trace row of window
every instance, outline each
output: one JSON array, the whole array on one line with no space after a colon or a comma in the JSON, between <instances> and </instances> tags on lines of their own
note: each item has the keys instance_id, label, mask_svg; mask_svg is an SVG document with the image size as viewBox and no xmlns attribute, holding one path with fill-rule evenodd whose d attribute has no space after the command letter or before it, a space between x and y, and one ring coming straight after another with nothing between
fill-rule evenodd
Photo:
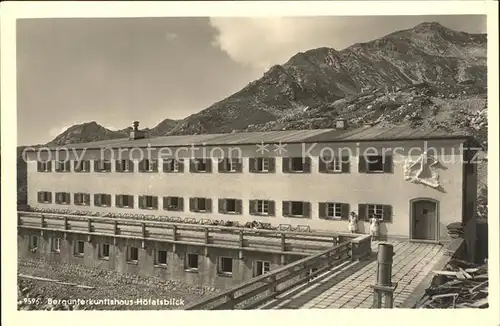
<instances>
[{"instance_id":1,"label":"row of window","mask_svg":"<svg viewBox=\"0 0 500 326\"><path fill-rule=\"evenodd\" d=\"M392 173L392 156L360 156L358 168L359 172L364 173L373 172ZM323 157L319 162L319 171L322 173L350 173L350 157ZM284 157L282 161L283 172L288 173L293 172L311 173L311 157ZM71 162L73 162L73 172L91 172L91 160L75 161L68 160L66 161L55 161L55 172L71 172ZM252 173L271 173L275 172L275 158L249 158L249 171ZM224 158L218 162L218 172L223 173L239 173L243 172L243 162L241 158ZM189 171L192 173L212 173L212 159L189 159ZM162 168L164 173L184 173L184 159L169 159L163 161ZM139 172L145 172L154 173L159 171L158 164L158 160L145 159L137 163ZM115 160L115 172L128 173L135 171L135 162L131 160ZM112 165L110 160L94 160L93 169L94 172L112 172ZM52 161L38 161L37 166L38 172L52 172Z\"/></svg>"},{"instance_id":2,"label":"row of window","mask_svg":"<svg viewBox=\"0 0 500 326\"><path fill-rule=\"evenodd\" d=\"M319 218L326 219L348 219L350 211L349 204L345 203L331 202L319 202L318 209ZM358 214L360 219L366 219L372 216L376 216L388 222L391 221L392 213L391 206L387 205L375 204L358 204ZM282 201L282 215L285 217L292 217L309 218L311 214L311 203L303 201ZM275 201L269 200L249 200L249 211L250 215L265 216L275 216ZM222 214L239 215L243 214L243 203L242 199L227 198L222 199L218 199L218 212ZM189 211L200 213L212 213L213 209L212 198L189 198ZM163 199L163 210L180 212L184 211L184 197L166 196L161 198ZM138 196L138 208L148 210L158 210L158 196ZM115 204L116 208L131 209L135 207L135 196L131 195L121 195L115 195ZM112 207L112 199L110 194L94 194L94 206L99 207ZM86 193L73 193L73 205L84 206L90 206L90 194ZM62 205L71 205L71 194L66 192L55 192L55 203ZM38 193L38 203L52 203L52 193L42 191Z\"/></svg>"},{"instance_id":3,"label":"row of window","mask_svg":"<svg viewBox=\"0 0 500 326\"><path fill-rule=\"evenodd\" d=\"M217 262L217 270L219 274L232 275L233 269L233 259L229 257L218 257ZM185 270L192 272L197 272L199 267L199 255L195 253L187 253L185 256ZM167 250L154 250L154 265L158 267L167 267ZM139 247L128 246L126 249L126 261L133 264L139 264ZM254 261L254 276L261 275L270 271L270 262L266 261ZM100 259L107 260L110 258L110 248L111 244L106 243L98 244L98 256ZM81 240L76 240L73 244L73 254L78 257L84 257L85 253L85 242ZM60 253L62 240L61 238L50 238L50 250L54 253ZM29 250L36 253L38 244L38 237L34 235L29 238Z\"/></svg>"}]
</instances>

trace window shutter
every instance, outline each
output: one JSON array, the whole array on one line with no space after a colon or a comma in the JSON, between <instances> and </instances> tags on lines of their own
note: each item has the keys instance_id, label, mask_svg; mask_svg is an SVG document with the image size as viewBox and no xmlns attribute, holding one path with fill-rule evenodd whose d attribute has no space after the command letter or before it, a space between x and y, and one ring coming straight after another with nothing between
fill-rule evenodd
<instances>
[{"instance_id":1,"label":"window shutter","mask_svg":"<svg viewBox=\"0 0 500 326\"><path fill-rule=\"evenodd\" d=\"M89 171L89 173L91 169L90 165L91 166L90 162L91 161L88 160L84 161L84 166L86 167L86 171Z\"/></svg>"},{"instance_id":2,"label":"window shutter","mask_svg":"<svg viewBox=\"0 0 500 326\"><path fill-rule=\"evenodd\" d=\"M85 199L85 203L88 205L90 205L90 194L86 194L83 196Z\"/></svg>"},{"instance_id":3,"label":"window shutter","mask_svg":"<svg viewBox=\"0 0 500 326\"><path fill-rule=\"evenodd\" d=\"M393 163L392 156L390 155L388 155L384 157L384 173L392 173L393 171Z\"/></svg>"},{"instance_id":4,"label":"window shutter","mask_svg":"<svg viewBox=\"0 0 500 326\"><path fill-rule=\"evenodd\" d=\"M43 192L38 192L38 201L39 203L43 201Z\"/></svg>"},{"instance_id":5,"label":"window shutter","mask_svg":"<svg viewBox=\"0 0 500 326\"><path fill-rule=\"evenodd\" d=\"M157 196L153 196L152 200L153 206L154 209L158 209L158 198Z\"/></svg>"},{"instance_id":6,"label":"window shutter","mask_svg":"<svg viewBox=\"0 0 500 326\"><path fill-rule=\"evenodd\" d=\"M95 206L99 206L101 205L100 201L100 197L99 194L94 194L94 204Z\"/></svg>"},{"instance_id":7,"label":"window shutter","mask_svg":"<svg viewBox=\"0 0 500 326\"><path fill-rule=\"evenodd\" d=\"M275 216L275 202L273 201L268 201L268 207L269 213L267 213L271 216Z\"/></svg>"},{"instance_id":8,"label":"window shutter","mask_svg":"<svg viewBox=\"0 0 500 326\"><path fill-rule=\"evenodd\" d=\"M309 217L310 215L310 203L308 202L303 202L303 216L305 217Z\"/></svg>"},{"instance_id":9,"label":"window shutter","mask_svg":"<svg viewBox=\"0 0 500 326\"><path fill-rule=\"evenodd\" d=\"M52 203L52 192L49 192L48 195L48 202L51 203Z\"/></svg>"},{"instance_id":10,"label":"window shutter","mask_svg":"<svg viewBox=\"0 0 500 326\"><path fill-rule=\"evenodd\" d=\"M184 198L180 197L178 197L178 211L184 211Z\"/></svg>"},{"instance_id":11,"label":"window shutter","mask_svg":"<svg viewBox=\"0 0 500 326\"><path fill-rule=\"evenodd\" d=\"M97 172L99 171L99 162L98 160L94 160L94 171Z\"/></svg>"},{"instance_id":12,"label":"window shutter","mask_svg":"<svg viewBox=\"0 0 500 326\"><path fill-rule=\"evenodd\" d=\"M59 193L56 193L56 195L55 199L57 204L61 203L61 193L57 192Z\"/></svg>"},{"instance_id":13,"label":"window shutter","mask_svg":"<svg viewBox=\"0 0 500 326\"><path fill-rule=\"evenodd\" d=\"M289 172L290 168L290 158L284 157L282 160L282 172L286 173Z\"/></svg>"},{"instance_id":14,"label":"window shutter","mask_svg":"<svg viewBox=\"0 0 500 326\"><path fill-rule=\"evenodd\" d=\"M184 159L179 159L178 161L177 159L178 165L178 170L180 173L184 172Z\"/></svg>"},{"instance_id":15,"label":"window shutter","mask_svg":"<svg viewBox=\"0 0 500 326\"><path fill-rule=\"evenodd\" d=\"M112 202L111 197L111 195L109 194L107 195L105 195L106 203L106 205L111 207Z\"/></svg>"},{"instance_id":16,"label":"window shutter","mask_svg":"<svg viewBox=\"0 0 500 326\"><path fill-rule=\"evenodd\" d=\"M225 202L225 199L218 199L218 209L219 213L224 213L225 211L225 206L224 208L225 204L224 206Z\"/></svg>"},{"instance_id":17,"label":"window shutter","mask_svg":"<svg viewBox=\"0 0 500 326\"><path fill-rule=\"evenodd\" d=\"M134 208L134 197L135 196L131 195L129 197L128 195L129 204L131 208Z\"/></svg>"},{"instance_id":18,"label":"window shutter","mask_svg":"<svg viewBox=\"0 0 500 326\"><path fill-rule=\"evenodd\" d=\"M253 173L254 172L256 171L256 164L257 162L255 158L249 158L249 172Z\"/></svg>"},{"instance_id":19,"label":"window shutter","mask_svg":"<svg viewBox=\"0 0 500 326\"><path fill-rule=\"evenodd\" d=\"M330 158L323 157L319 157L318 160L318 169L320 173L325 173L326 171L326 165L325 160ZM321 215L320 216L321 218Z\"/></svg>"},{"instance_id":20,"label":"window shutter","mask_svg":"<svg viewBox=\"0 0 500 326\"><path fill-rule=\"evenodd\" d=\"M306 173L310 173L311 171L311 157L307 157L303 158L304 160L304 165L303 169L304 171L302 172Z\"/></svg>"},{"instance_id":21,"label":"window shutter","mask_svg":"<svg viewBox=\"0 0 500 326\"><path fill-rule=\"evenodd\" d=\"M189 210L192 212L196 212L197 208L196 210L196 198L189 198Z\"/></svg>"},{"instance_id":22,"label":"window shutter","mask_svg":"<svg viewBox=\"0 0 500 326\"><path fill-rule=\"evenodd\" d=\"M196 172L196 163L194 159L190 159L189 162L190 172L192 173Z\"/></svg>"},{"instance_id":23,"label":"window shutter","mask_svg":"<svg viewBox=\"0 0 500 326\"><path fill-rule=\"evenodd\" d=\"M346 220L350 219L349 218L350 210L350 205L347 203L342 203L341 206L341 219Z\"/></svg>"},{"instance_id":24,"label":"window shutter","mask_svg":"<svg viewBox=\"0 0 500 326\"><path fill-rule=\"evenodd\" d=\"M367 211L367 205L365 204L358 204L358 216L359 220L368 220Z\"/></svg>"},{"instance_id":25,"label":"window shutter","mask_svg":"<svg viewBox=\"0 0 500 326\"><path fill-rule=\"evenodd\" d=\"M240 158L235 165L235 168L236 172L241 173L243 169L243 160L244 159Z\"/></svg>"},{"instance_id":26,"label":"window shutter","mask_svg":"<svg viewBox=\"0 0 500 326\"><path fill-rule=\"evenodd\" d=\"M275 171L276 162L275 164L275 158L268 158L269 165L269 169L268 169L270 173L274 173Z\"/></svg>"},{"instance_id":27,"label":"window shutter","mask_svg":"<svg viewBox=\"0 0 500 326\"><path fill-rule=\"evenodd\" d=\"M342 173L350 173L350 156L342 156L341 159L342 169Z\"/></svg>"},{"instance_id":28,"label":"window shutter","mask_svg":"<svg viewBox=\"0 0 500 326\"><path fill-rule=\"evenodd\" d=\"M118 207L122 207L123 205L123 200L121 199L123 199L122 195L115 195L115 206Z\"/></svg>"},{"instance_id":29,"label":"window shutter","mask_svg":"<svg viewBox=\"0 0 500 326\"><path fill-rule=\"evenodd\" d=\"M250 200L249 203L249 213L251 214L255 214L257 210L257 200Z\"/></svg>"},{"instance_id":30,"label":"window shutter","mask_svg":"<svg viewBox=\"0 0 500 326\"><path fill-rule=\"evenodd\" d=\"M241 214L242 214L242 200L236 200L236 213Z\"/></svg>"},{"instance_id":31,"label":"window shutter","mask_svg":"<svg viewBox=\"0 0 500 326\"><path fill-rule=\"evenodd\" d=\"M392 206L390 205L383 205L383 221L386 222L392 222Z\"/></svg>"},{"instance_id":32,"label":"window shutter","mask_svg":"<svg viewBox=\"0 0 500 326\"><path fill-rule=\"evenodd\" d=\"M363 156L359 156L358 169L359 172L362 173L366 173L367 171L367 165L366 158Z\"/></svg>"},{"instance_id":33,"label":"window shutter","mask_svg":"<svg viewBox=\"0 0 500 326\"><path fill-rule=\"evenodd\" d=\"M320 202L318 206L319 218L324 219L327 217L327 204L323 202Z\"/></svg>"},{"instance_id":34,"label":"window shutter","mask_svg":"<svg viewBox=\"0 0 500 326\"><path fill-rule=\"evenodd\" d=\"M76 172L80 171L82 170L82 166L83 162L81 161L75 160L74 162L74 166L73 170Z\"/></svg>"},{"instance_id":35,"label":"window shutter","mask_svg":"<svg viewBox=\"0 0 500 326\"><path fill-rule=\"evenodd\" d=\"M292 204L288 201L283 201L282 204L282 215L285 216L290 216L290 204Z\"/></svg>"},{"instance_id":36,"label":"window shutter","mask_svg":"<svg viewBox=\"0 0 500 326\"><path fill-rule=\"evenodd\" d=\"M166 210L168 209L170 202L169 204L170 200L170 197L163 197L163 209Z\"/></svg>"},{"instance_id":37,"label":"window shutter","mask_svg":"<svg viewBox=\"0 0 500 326\"><path fill-rule=\"evenodd\" d=\"M212 212L212 200L213 199L209 198L204 199L206 200L206 211L208 212Z\"/></svg>"},{"instance_id":38,"label":"window shutter","mask_svg":"<svg viewBox=\"0 0 500 326\"><path fill-rule=\"evenodd\" d=\"M227 172L225 168L225 164L227 159L223 158L225 159L220 159L218 162L218 171L221 172Z\"/></svg>"},{"instance_id":39,"label":"window shutter","mask_svg":"<svg viewBox=\"0 0 500 326\"><path fill-rule=\"evenodd\" d=\"M130 172L134 172L134 165L135 165L133 160L127 160L128 164L128 171Z\"/></svg>"},{"instance_id":40,"label":"window shutter","mask_svg":"<svg viewBox=\"0 0 500 326\"><path fill-rule=\"evenodd\" d=\"M139 196L139 207L140 209L144 209L145 207L145 196Z\"/></svg>"},{"instance_id":41,"label":"window shutter","mask_svg":"<svg viewBox=\"0 0 500 326\"><path fill-rule=\"evenodd\" d=\"M52 161L47 161L47 171L52 172Z\"/></svg>"},{"instance_id":42,"label":"window shutter","mask_svg":"<svg viewBox=\"0 0 500 326\"><path fill-rule=\"evenodd\" d=\"M69 160L68 159L65 163L65 169L68 173L69 172L71 171L71 161Z\"/></svg>"},{"instance_id":43,"label":"window shutter","mask_svg":"<svg viewBox=\"0 0 500 326\"><path fill-rule=\"evenodd\" d=\"M37 171L40 172L42 171L42 165L41 161L37 161Z\"/></svg>"},{"instance_id":44,"label":"window shutter","mask_svg":"<svg viewBox=\"0 0 500 326\"><path fill-rule=\"evenodd\" d=\"M206 159L206 172L210 172L208 173L212 172L212 160L213 159L210 158Z\"/></svg>"}]
</instances>

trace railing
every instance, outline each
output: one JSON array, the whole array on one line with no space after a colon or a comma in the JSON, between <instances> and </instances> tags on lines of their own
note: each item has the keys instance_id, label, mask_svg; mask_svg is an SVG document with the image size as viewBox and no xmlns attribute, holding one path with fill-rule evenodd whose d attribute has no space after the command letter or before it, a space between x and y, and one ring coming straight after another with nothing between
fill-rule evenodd
<instances>
[{"instance_id":1,"label":"railing","mask_svg":"<svg viewBox=\"0 0 500 326\"><path fill-rule=\"evenodd\" d=\"M221 310L244 309L250 309L258 307L272 300L277 296L293 289L307 282L311 279L352 258L350 242L346 242L317 254L312 255L260 276L256 277L230 289L184 307L184 310ZM363 237L365 242L370 243L370 238Z\"/></svg>"},{"instance_id":2,"label":"railing","mask_svg":"<svg viewBox=\"0 0 500 326\"><path fill-rule=\"evenodd\" d=\"M49 231L87 235L90 242L94 236L103 236L115 238L135 239L145 241L154 241L197 246L233 249L237 250L308 256L354 238L359 235L325 232L301 232L245 228L166 222L144 221L125 219L59 214L28 212L18 212L18 228L23 229L34 229L42 232Z\"/></svg>"}]
</instances>

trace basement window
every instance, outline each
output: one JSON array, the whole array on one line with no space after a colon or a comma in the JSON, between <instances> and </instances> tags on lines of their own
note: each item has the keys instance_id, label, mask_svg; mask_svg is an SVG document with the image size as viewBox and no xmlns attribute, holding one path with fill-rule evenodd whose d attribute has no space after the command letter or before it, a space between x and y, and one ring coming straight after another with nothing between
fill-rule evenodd
<instances>
[{"instance_id":1,"label":"basement window","mask_svg":"<svg viewBox=\"0 0 500 326\"><path fill-rule=\"evenodd\" d=\"M158 250L156 251L155 264L157 266L163 266L163 267L167 265L167 251L163 250Z\"/></svg>"},{"instance_id":2,"label":"basement window","mask_svg":"<svg viewBox=\"0 0 500 326\"><path fill-rule=\"evenodd\" d=\"M128 247L127 250L127 262L137 264L138 262L138 260L139 252L137 247Z\"/></svg>"},{"instance_id":3,"label":"basement window","mask_svg":"<svg viewBox=\"0 0 500 326\"><path fill-rule=\"evenodd\" d=\"M110 255L110 245L106 243L104 243L99 245L99 258L101 259L105 259L105 260L109 259Z\"/></svg>"},{"instance_id":4,"label":"basement window","mask_svg":"<svg viewBox=\"0 0 500 326\"><path fill-rule=\"evenodd\" d=\"M254 277L262 275L268 273L270 270L270 262L268 261L255 261L254 264Z\"/></svg>"},{"instance_id":5,"label":"basement window","mask_svg":"<svg viewBox=\"0 0 500 326\"><path fill-rule=\"evenodd\" d=\"M81 241L79 240L75 242L74 247L74 255L77 256L83 256L84 254L84 245L85 245L84 241Z\"/></svg>"},{"instance_id":6,"label":"basement window","mask_svg":"<svg viewBox=\"0 0 500 326\"><path fill-rule=\"evenodd\" d=\"M221 275L231 276L232 274L232 263L233 259L229 257L219 257L218 264L218 273Z\"/></svg>"},{"instance_id":7,"label":"basement window","mask_svg":"<svg viewBox=\"0 0 500 326\"><path fill-rule=\"evenodd\" d=\"M198 254L195 254L191 253L186 255L186 270L193 271L197 271L198 269L199 263L198 265L199 259L199 258Z\"/></svg>"}]
</instances>

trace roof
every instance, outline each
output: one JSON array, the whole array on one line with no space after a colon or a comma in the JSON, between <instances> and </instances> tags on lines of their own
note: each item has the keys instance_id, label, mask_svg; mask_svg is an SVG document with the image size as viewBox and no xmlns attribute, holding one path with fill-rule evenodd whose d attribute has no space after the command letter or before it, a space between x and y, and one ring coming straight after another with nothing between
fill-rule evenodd
<instances>
[{"instance_id":1,"label":"roof","mask_svg":"<svg viewBox=\"0 0 500 326\"><path fill-rule=\"evenodd\" d=\"M366 126L353 129L340 130L334 129L294 130L281 131L249 132L218 134L186 135L176 136L164 136L133 140L127 138L107 140L53 147L48 147L54 149L62 148L77 149L107 148L156 147L207 146L242 145L251 145L263 143L303 143L326 142L354 142L377 141L412 140L451 139L468 139L470 135L461 131L453 132L445 132L441 130L418 130L404 126L382 127L376 126Z\"/></svg>"}]
</instances>

